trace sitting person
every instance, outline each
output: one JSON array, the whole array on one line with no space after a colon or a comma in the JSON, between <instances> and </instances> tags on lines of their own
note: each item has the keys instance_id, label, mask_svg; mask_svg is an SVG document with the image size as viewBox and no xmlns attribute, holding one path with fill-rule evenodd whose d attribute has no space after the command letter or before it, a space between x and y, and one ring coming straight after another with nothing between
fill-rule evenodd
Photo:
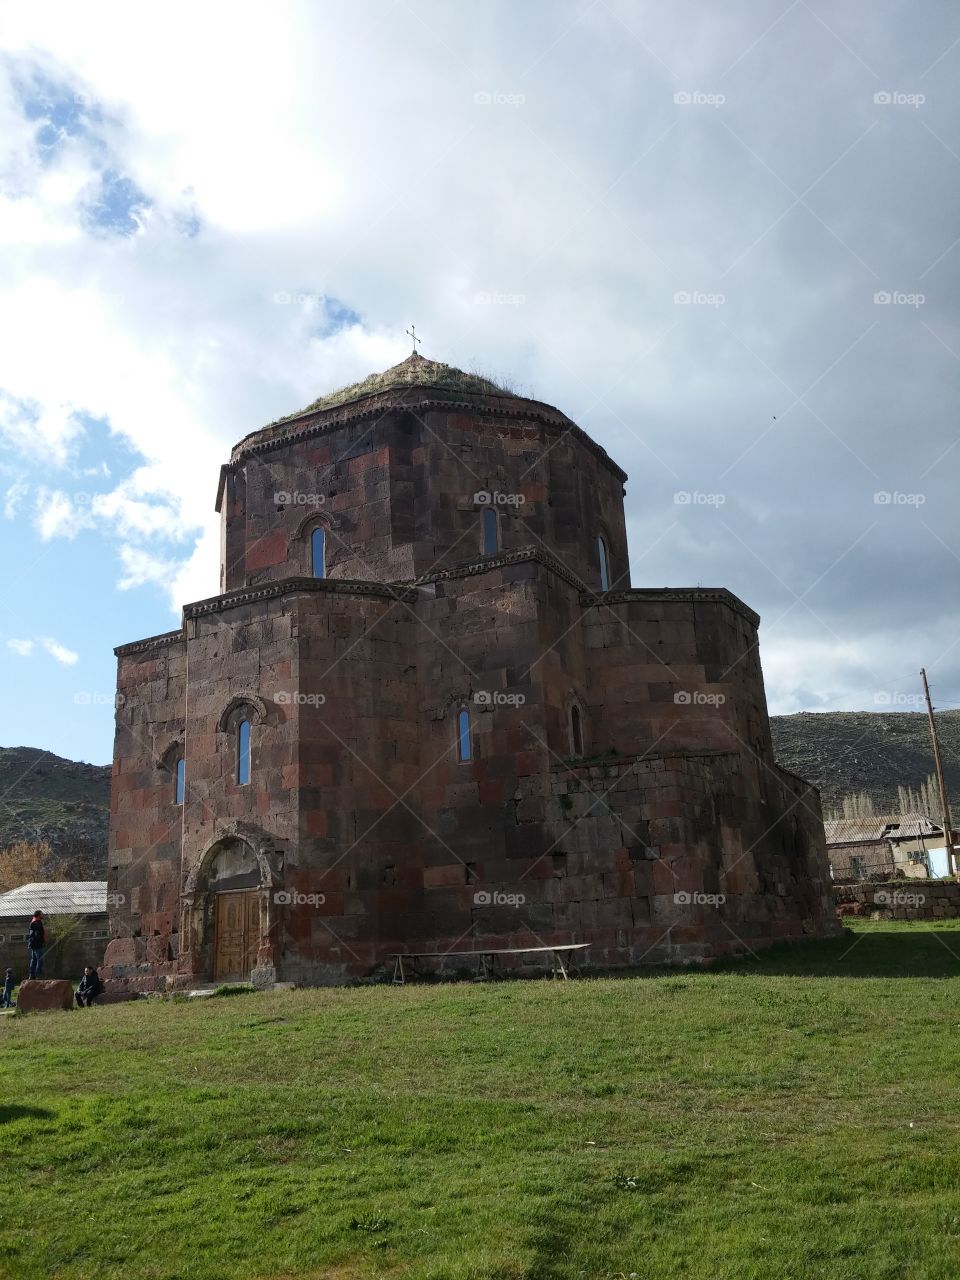
<instances>
[{"instance_id":1,"label":"sitting person","mask_svg":"<svg viewBox=\"0 0 960 1280\"><path fill-rule=\"evenodd\" d=\"M7 968L5 974L2 997L0 997L0 1008L8 1008L13 1007L12 993L15 985L15 978L12 968Z\"/></svg>"},{"instance_id":2,"label":"sitting person","mask_svg":"<svg viewBox=\"0 0 960 1280\"><path fill-rule=\"evenodd\" d=\"M85 966L84 973L75 995L77 1007L90 1007L103 990L101 982L97 971L89 966Z\"/></svg>"}]
</instances>

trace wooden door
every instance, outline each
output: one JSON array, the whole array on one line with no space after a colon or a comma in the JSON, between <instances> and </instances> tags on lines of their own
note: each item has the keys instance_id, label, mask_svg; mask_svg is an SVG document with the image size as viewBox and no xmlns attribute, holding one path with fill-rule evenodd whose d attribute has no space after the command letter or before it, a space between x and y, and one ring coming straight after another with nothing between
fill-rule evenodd
<instances>
[{"instance_id":1,"label":"wooden door","mask_svg":"<svg viewBox=\"0 0 960 1280\"><path fill-rule=\"evenodd\" d=\"M214 978L236 977L246 979L255 965L260 941L260 895L258 890L242 890L217 893L215 897L214 926Z\"/></svg>"}]
</instances>

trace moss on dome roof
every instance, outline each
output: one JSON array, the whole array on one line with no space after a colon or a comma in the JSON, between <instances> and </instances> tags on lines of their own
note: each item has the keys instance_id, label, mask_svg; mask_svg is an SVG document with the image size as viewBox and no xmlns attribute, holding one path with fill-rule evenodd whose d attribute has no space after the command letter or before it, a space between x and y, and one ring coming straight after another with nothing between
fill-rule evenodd
<instances>
[{"instance_id":1,"label":"moss on dome roof","mask_svg":"<svg viewBox=\"0 0 960 1280\"><path fill-rule=\"evenodd\" d=\"M414 352L404 361L382 372L370 374L362 380L321 397L290 417L333 407L390 389L412 386L427 386L475 394L491 394L514 397L514 393L491 380L476 374L468 373L447 364L429 360Z\"/></svg>"}]
</instances>

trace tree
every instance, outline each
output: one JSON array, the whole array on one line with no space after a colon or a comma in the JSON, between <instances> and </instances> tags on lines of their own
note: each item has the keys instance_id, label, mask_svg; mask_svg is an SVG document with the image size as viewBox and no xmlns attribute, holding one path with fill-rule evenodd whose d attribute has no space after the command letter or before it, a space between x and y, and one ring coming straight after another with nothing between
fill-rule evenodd
<instances>
[{"instance_id":1,"label":"tree","mask_svg":"<svg viewBox=\"0 0 960 1280\"><path fill-rule=\"evenodd\" d=\"M865 791L845 795L842 800L842 811L843 817L848 819L874 816L875 812L874 802L869 794Z\"/></svg>"},{"instance_id":2,"label":"tree","mask_svg":"<svg viewBox=\"0 0 960 1280\"><path fill-rule=\"evenodd\" d=\"M0 851L0 892L6 892L21 885L40 881L46 878L53 878L50 873L55 860L53 849L47 841L34 842L20 840Z\"/></svg>"},{"instance_id":3,"label":"tree","mask_svg":"<svg viewBox=\"0 0 960 1280\"><path fill-rule=\"evenodd\" d=\"M939 825L941 821L941 810L939 790L935 774L931 772L916 791L910 787L898 786L898 809L900 814L919 813L926 815Z\"/></svg>"}]
</instances>

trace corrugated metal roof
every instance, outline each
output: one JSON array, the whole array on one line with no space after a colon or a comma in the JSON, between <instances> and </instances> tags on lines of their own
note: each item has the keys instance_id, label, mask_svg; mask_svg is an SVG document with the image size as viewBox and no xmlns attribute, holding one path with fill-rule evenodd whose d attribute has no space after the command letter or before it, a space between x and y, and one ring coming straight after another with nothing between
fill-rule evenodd
<instances>
[{"instance_id":1,"label":"corrugated metal roof","mask_svg":"<svg viewBox=\"0 0 960 1280\"><path fill-rule=\"evenodd\" d=\"M0 895L0 918L29 917L38 909L49 915L81 915L104 914L107 910L107 881L76 881L72 882L41 882L24 885Z\"/></svg>"},{"instance_id":2,"label":"corrugated metal roof","mask_svg":"<svg viewBox=\"0 0 960 1280\"><path fill-rule=\"evenodd\" d=\"M919 837L942 837L942 828L925 815L916 812L907 814L889 814L855 818L830 820L825 822L826 842L828 846L849 843L872 843L884 840L915 839Z\"/></svg>"}]
</instances>

